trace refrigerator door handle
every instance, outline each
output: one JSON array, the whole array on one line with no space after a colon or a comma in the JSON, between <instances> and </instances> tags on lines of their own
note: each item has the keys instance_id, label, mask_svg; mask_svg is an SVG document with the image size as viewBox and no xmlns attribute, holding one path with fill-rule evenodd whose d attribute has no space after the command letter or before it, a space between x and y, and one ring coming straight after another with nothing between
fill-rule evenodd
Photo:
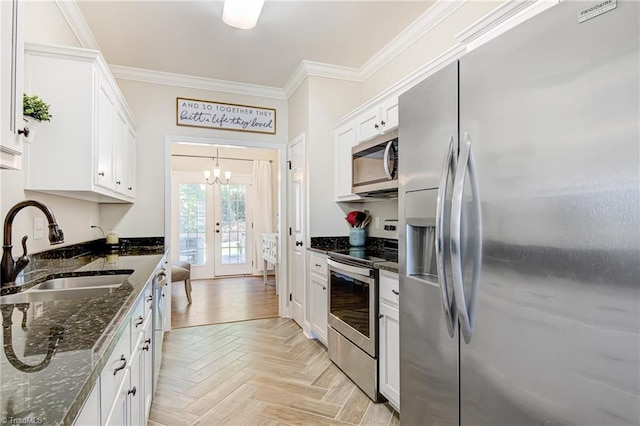
<instances>
[{"instance_id":1,"label":"refrigerator door handle","mask_svg":"<svg viewBox=\"0 0 640 426\"><path fill-rule=\"evenodd\" d=\"M447 328L450 337L454 337L457 321L457 317L456 306L452 291L448 282L446 272L445 255L445 242L444 238L446 197L448 182L451 169L455 174L457 160L455 154L455 139L451 135L448 153L445 159L441 175L440 183L438 188L436 218L436 242L435 246L438 278Z\"/></svg>"},{"instance_id":2,"label":"refrigerator door handle","mask_svg":"<svg viewBox=\"0 0 640 426\"><path fill-rule=\"evenodd\" d=\"M460 155L454 181L451 214L451 237L450 246L452 262L452 271L454 291L454 297L456 302L461 332L466 343L470 342L473 334L474 322L474 312L476 304L477 289L479 284L482 255L482 231L481 210L475 162L471 147L471 139L466 132L463 138ZM474 257L473 276L471 284L471 291L468 302L464 293L461 250L461 233L462 201L465 177L467 169L469 170L469 180L471 185L472 197L476 210L477 217L476 242L474 249Z\"/></svg>"}]
</instances>

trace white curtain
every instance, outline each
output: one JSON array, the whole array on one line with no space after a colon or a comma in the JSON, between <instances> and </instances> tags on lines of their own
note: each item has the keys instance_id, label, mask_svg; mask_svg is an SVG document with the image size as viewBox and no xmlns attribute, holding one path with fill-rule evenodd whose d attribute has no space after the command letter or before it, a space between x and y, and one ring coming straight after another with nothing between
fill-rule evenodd
<instances>
[{"instance_id":1,"label":"white curtain","mask_svg":"<svg viewBox=\"0 0 640 426\"><path fill-rule=\"evenodd\" d=\"M254 263L254 273L260 273L263 269L262 244L262 233L269 233L273 232L273 213L272 190L271 165L268 160L253 160L253 177L251 191L252 191L253 209L252 215L253 225L253 239L254 251L253 255Z\"/></svg>"}]
</instances>

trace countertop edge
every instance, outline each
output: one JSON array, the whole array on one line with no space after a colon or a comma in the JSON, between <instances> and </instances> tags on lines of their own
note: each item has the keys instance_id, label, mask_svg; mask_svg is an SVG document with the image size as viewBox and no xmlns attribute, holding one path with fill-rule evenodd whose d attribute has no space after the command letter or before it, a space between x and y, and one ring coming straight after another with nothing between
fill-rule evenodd
<instances>
[{"instance_id":1,"label":"countertop edge","mask_svg":"<svg viewBox=\"0 0 640 426\"><path fill-rule=\"evenodd\" d=\"M114 317L114 321L117 325L110 324L106 332L105 343L103 343L105 348L101 353L90 374L81 389L77 397L69 407L63 419L61 424L65 426L73 424L77 416L86 402L101 374L103 369L129 324L129 320L132 314L133 309L144 294L144 290L152 279L155 271L167 254L166 248L162 254L158 254L159 258L158 262L147 278L145 284L140 288L135 297L129 297L126 302Z\"/></svg>"}]
</instances>

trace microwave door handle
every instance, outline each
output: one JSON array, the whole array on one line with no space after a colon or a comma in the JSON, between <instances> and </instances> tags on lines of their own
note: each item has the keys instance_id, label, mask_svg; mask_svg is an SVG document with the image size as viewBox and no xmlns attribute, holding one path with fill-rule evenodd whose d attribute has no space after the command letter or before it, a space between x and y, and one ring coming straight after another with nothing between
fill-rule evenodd
<instances>
[{"instance_id":1,"label":"microwave door handle","mask_svg":"<svg viewBox=\"0 0 640 426\"><path fill-rule=\"evenodd\" d=\"M389 141L386 147L384 152L383 163L385 173L388 179L391 180L393 179L393 176L389 168L389 156L390 152L393 147L393 141Z\"/></svg>"}]
</instances>

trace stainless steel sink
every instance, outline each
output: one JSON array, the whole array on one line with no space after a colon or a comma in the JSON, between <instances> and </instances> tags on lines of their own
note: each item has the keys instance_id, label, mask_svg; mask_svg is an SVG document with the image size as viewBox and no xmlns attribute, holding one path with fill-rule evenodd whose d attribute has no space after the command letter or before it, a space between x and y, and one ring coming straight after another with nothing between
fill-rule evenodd
<instances>
[{"instance_id":1,"label":"stainless steel sink","mask_svg":"<svg viewBox=\"0 0 640 426\"><path fill-rule=\"evenodd\" d=\"M118 287L128 279L129 275L127 274L119 274L117 275L78 276L72 277L67 277L51 279L38 284L27 291L30 292L48 290L72 290L101 287Z\"/></svg>"},{"instance_id":2,"label":"stainless steel sink","mask_svg":"<svg viewBox=\"0 0 640 426\"><path fill-rule=\"evenodd\" d=\"M62 290L36 291L30 289L19 293L2 296L0 298L0 304L11 304L54 301L90 298L104 295L115 291L117 287L109 286L111 287L79 288Z\"/></svg>"}]
</instances>

